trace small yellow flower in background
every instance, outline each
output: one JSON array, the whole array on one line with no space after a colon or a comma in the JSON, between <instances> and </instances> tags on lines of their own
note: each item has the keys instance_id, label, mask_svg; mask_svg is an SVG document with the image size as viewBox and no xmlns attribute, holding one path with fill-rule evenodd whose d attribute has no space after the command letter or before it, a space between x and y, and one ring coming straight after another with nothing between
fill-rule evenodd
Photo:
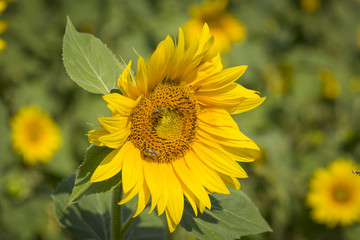
<instances>
[{"instance_id":1,"label":"small yellow flower in background","mask_svg":"<svg viewBox=\"0 0 360 240\"><path fill-rule=\"evenodd\" d=\"M115 149L98 165L91 178L90 182L99 182L109 179L121 171L124 196L120 204L126 203L138 194L138 207L134 217L142 212L151 196L151 212L156 206L159 216L165 211L169 228L172 233L182 218L184 206L184 195L188 199L196 215L198 207L201 213L207 208L212 208L208 194L215 193L229 194L226 185L239 189L240 184L237 178L246 178L247 174L236 161L245 162L253 161L259 149L253 141L241 133L231 115L251 110L261 104L265 98L260 98L256 91L247 89L234 82L245 72L247 65L223 69L220 56L213 46L214 39L210 34L209 27L205 24L199 39L194 39L188 48L185 48L185 35L180 27L177 46L168 35L158 46L147 64L141 56L138 58L136 77L131 74L131 61L118 79L118 85L123 95L116 93L108 94L103 97L112 113L111 117L99 117L99 122L103 128L90 131L88 136L90 143L99 146L104 146Z\"/></svg>"},{"instance_id":2,"label":"small yellow flower in background","mask_svg":"<svg viewBox=\"0 0 360 240\"><path fill-rule=\"evenodd\" d=\"M202 30L203 24L206 22L209 26L212 35L214 35L215 39L214 47L221 52L225 52L229 50L232 43L237 42L243 41L246 36L246 29L242 22L238 20L235 16L227 11L228 0L211 0L205 2L201 7L197 6L193 7L190 11L191 19L186 23L184 27L184 31L186 36L186 40L189 44L195 36L198 37Z\"/></svg>"},{"instance_id":3,"label":"small yellow flower in background","mask_svg":"<svg viewBox=\"0 0 360 240\"><path fill-rule=\"evenodd\" d=\"M7 7L7 2L4 0L0 0L0 15Z\"/></svg>"},{"instance_id":4,"label":"small yellow flower in background","mask_svg":"<svg viewBox=\"0 0 360 240\"><path fill-rule=\"evenodd\" d=\"M8 27L8 23L6 21L0 20L0 34L1 34L6 31Z\"/></svg>"},{"instance_id":5,"label":"small yellow flower in background","mask_svg":"<svg viewBox=\"0 0 360 240\"><path fill-rule=\"evenodd\" d=\"M321 0L301 0L300 5L301 8L304 12L311 13L315 12L320 8L321 4Z\"/></svg>"},{"instance_id":6,"label":"small yellow flower in background","mask_svg":"<svg viewBox=\"0 0 360 240\"><path fill-rule=\"evenodd\" d=\"M317 75L319 79L321 82L321 91L324 98L329 99L333 99L337 98L340 94L341 92L341 88L338 82L335 78L331 71L326 69L323 69L319 71Z\"/></svg>"},{"instance_id":7,"label":"small yellow flower in background","mask_svg":"<svg viewBox=\"0 0 360 240\"><path fill-rule=\"evenodd\" d=\"M6 47L6 42L0 38L0 51L4 50Z\"/></svg>"},{"instance_id":8,"label":"small yellow flower in background","mask_svg":"<svg viewBox=\"0 0 360 240\"><path fill-rule=\"evenodd\" d=\"M353 169L360 169L351 160L339 159L330 164L326 169L320 169L316 171L310 181L310 188L306 198L307 203L312 209L311 215L316 222L325 224L329 227L333 227L337 225L346 226L360 221L360 177L352 173Z\"/></svg>"},{"instance_id":9,"label":"small yellow flower in background","mask_svg":"<svg viewBox=\"0 0 360 240\"><path fill-rule=\"evenodd\" d=\"M29 165L35 165L39 163L45 163L50 161L56 151L57 151L61 144L61 138L60 131L57 124L49 115L38 108L30 106L23 108L11 119L10 124L12 132L11 134L13 147L16 152L23 156L24 162Z\"/></svg>"}]
</instances>

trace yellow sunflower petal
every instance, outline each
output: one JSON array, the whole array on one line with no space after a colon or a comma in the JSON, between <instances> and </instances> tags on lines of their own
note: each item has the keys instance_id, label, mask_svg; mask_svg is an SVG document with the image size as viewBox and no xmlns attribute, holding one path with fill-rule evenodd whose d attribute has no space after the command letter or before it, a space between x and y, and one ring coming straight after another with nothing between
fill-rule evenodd
<instances>
[{"instance_id":1,"label":"yellow sunflower petal","mask_svg":"<svg viewBox=\"0 0 360 240\"><path fill-rule=\"evenodd\" d=\"M215 147L225 155L227 155L232 159L243 162L250 162L255 160L258 155L259 149L257 145L252 141L239 141L223 138L208 134L199 129L198 134L198 139L207 145Z\"/></svg>"},{"instance_id":2,"label":"yellow sunflower petal","mask_svg":"<svg viewBox=\"0 0 360 240\"><path fill-rule=\"evenodd\" d=\"M210 167L217 171L222 173L226 175L234 176L235 177L245 178L248 176L247 175L240 165L236 162L225 158L226 159L222 158L224 157L216 148L210 147L198 142L194 142L193 145L193 149L197 156Z\"/></svg>"},{"instance_id":3,"label":"yellow sunflower petal","mask_svg":"<svg viewBox=\"0 0 360 240\"><path fill-rule=\"evenodd\" d=\"M114 132L127 127L129 123L129 119L128 117L124 117L120 115L117 114L110 117L99 117L98 120L105 129L110 132Z\"/></svg>"},{"instance_id":4,"label":"yellow sunflower petal","mask_svg":"<svg viewBox=\"0 0 360 240\"><path fill-rule=\"evenodd\" d=\"M159 179L159 173L158 164L154 162L150 161L144 161L144 174L145 180L151 194L151 207L149 212L153 211L153 210L158 202L160 197L160 187L162 183L161 180L163 179Z\"/></svg>"},{"instance_id":5,"label":"yellow sunflower petal","mask_svg":"<svg viewBox=\"0 0 360 240\"><path fill-rule=\"evenodd\" d=\"M160 81L161 81L166 77L167 73L168 64L170 61L174 53L175 49L174 44L172 40L168 35L165 40L160 43L155 51L152 55L149 61L148 66L148 75L149 81L148 79L149 86L148 88L150 92Z\"/></svg>"},{"instance_id":6,"label":"yellow sunflower petal","mask_svg":"<svg viewBox=\"0 0 360 240\"><path fill-rule=\"evenodd\" d=\"M179 28L179 32L177 46L175 50L175 54L174 55L175 61L178 61L183 57L184 53L185 43L184 38L184 34L182 28Z\"/></svg>"},{"instance_id":7,"label":"yellow sunflower petal","mask_svg":"<svg viewBox=\"0 0 360 240\"><path fill-rule=\"evenodd\" d=\"M131 67L132 61L130 61L118 79L118 85L120 90L123 94L125 96L134 100L138 98L141 95L139 90L135 87L131 78L132 78L131 73Z\"/></svg>"},{"instance_id":8,"label":"yellow sunflower petal","mask_svg":"<svg viewBox=\"0 0 360 240\"><path fill-rule=\"evenodd\" d=\"M110 148L118 148L122 146L127 140L130 133L130 126L127 127L118 131L100 136L96 139L102 143L106 146Z\"/></svg>"},{"instance_id":9,"label":"yellow sunflower petal","mask_svg":"<svg viewBox=\"0 0 360 240\"><path fill-rule=\"evenodd\" d=\"M198 157L193 151L189 151L185 156L185 159L186 163L193 172L196 172L199 177L199 180L205 187L207 189L211 192L217 192L225 194L229 194L230 193L221 179L218 175L213 169L209 167L200 160L199 161Z\"/></svg>"},{"instance_id":10,"label":"yellow sunflower petal","mask_svg":"<svg viewBox=\"0 0 360 240\"><path fill-rule=\"evenodd\" d=\"M168 195L169 190L172 186L168 184L166 173L164 173L168 170L166 165L162 164L158 164L157 167L159 171L158 172L157 181L158 179L158 184L161 184L162 186L160 189L160 196L159 200L157 204L157 211L159 216L165 211L169 198L169 193Z\"/></svg>"},{"instance_id":11,"label":"yellow sunflower petal","mask_svg":"<svg viewBox=\"0 0 360 240\"><path fill-rule=\"evenodd\" d=\"M208 195L204 188L200 183L199 179L196 174L189 169L186 165L184 159L179 159L177 160L172 162L173 168L175 171L177 175L179 180L185 184L191 192L193 192L196 197L201 201L202 201L207 208L211 208L211 203Z\"/></svg>"},{"instance_id":12,"label":"yellow sunflower petal","mask_svg":"<svg viewBox=\"0 0 360 240\"><path fill-rule=\"evenodd\" d=\"M223 174L220 172L218 173L219 175L226 184L227 185L231 187L236 189L240 189L241 187L240 183L236 177L229 176L225 174Z\"/></svg>"},{"instance_id":13,"label":"yellow sunflower petal","mask_svg":"<svg viewBox=\"0 0 360 240\"><path fill-rule=\"evenodd\" d=\"M220 108L221 109L215 108L205 108L200 112L198 116L199 120L206 124L216 128L221 127L231 128L231 130L239 128L238 127L236 123L232 118L230 114L225 110Z\"/></svg>"},{"instance_id":14,"label":"yellow sunflower petal","mask_svg":"<svg viewBox=\"0 0 360 240\"><path fill-rule=\"evenodd\" d=\"M247 68L247 66L243 65L244 66L239 66L223 70L207 78L206 80L199 89L198 92L208 91L212 91L226 87L228 84L233 83L239 78L243 75Z\"/></svg>"},{"instance_id":15,"label":"yellow sunflower petal","mask_svg":"<svg viewBox=\"0 0 360 240\"><path fill-rule=\"evenodd\" d=\"M256 91L251 90L247 89L240 85L235 83L232 83L223 88L211 91L196 92L196 97L200 104L205 106L209 106L219 108L226 108L229 112L233 114L248 111L256 107L262 103L266 98L260 98Z\"/></svg>"},{"instance_id":16,"label":"yellow sunflower petal","mask_svg":"<svg viewBox=\"0 0 360 240\"><path fill-rule=\"evenodd\" d=\"M168 78L173 80L177 80L181 79L182 82L189 82L196 78L197 73L197 69L196 68L199 64L201 59L194 59L194 56L198 48L198 41L193 41L190 45L188 49L184 52L182 44L183 45L184 44L183 39L183 33L181 27L179 30L179 41L180 47L181 48L177 47L174 57L174 61L172 65L172 68L169 69L169 73Z\"/></svg>"},{"instance_id":17,"label":"yellow sunflower petal","mask_svg":"<svg viewBox=\"0 0 360 240\"><path fill-rule=\"evenodd\" d=\"M130 114L133 110L136 105L136 102L130 98L127 97L119 94L117 93L111 93L113 94L104 95L103 98L107 103L108 101L108 107L114 114L114 112L118 113L122 116L129 116Z\"/></svg>"},{"instance_id":18,"label":"yellow sunflower petal","mask_svg":"<svg viewBox=\"0 0 360 240\"><path fill-rule=\"evenodd\" d=\"M120 151L120 147L119 149L116 149L111 152L103 159L99 165L95 170L90 179L90 182L98 182L106 180L112 177L121 171L123 162L123 158L124 150Z\"/></svg>"},{"instance_id":19,"label":"yellow sunflower petal","mask_svg":"<svg viewBox=\"0 0 360 240\"><path fill-rule=\"evenodd\" d=\"M135 187L128 191L129 192L124 193L124 195L122 199L118 204L120 205L128 202L129 201L139 193L142 187L144 182L143 175L141 175L141 178L137 180Z\"/></svg>"},{"instance_id":20,"label":"yellow sunflower petal","mask_svg":"<svg viewBox=\"0 0 360 240\"><path fill-rule=\"evenodd\" d=\"M200 128L199 129L197 133L198 135L199 136L210 141L216 142L221 145L233 148L252 149L258 151L260 150L256 143L247 137L239 130L237 130L241 133L237 136L236 135L231 138L226 137L226 135L220 135L216 134L216 133L220 133L220 131L217 131L215 134L210 132L206 131L210 129L207 125L203 126L204 130ZM200 126L203 123L199 123Z\"/></svg>"},{"instance_id":21,"label":"yellow sunflower petal","mask_svg":"<svg viewBox=\"0 0 360 240\"><path fill-rule=\"evenodd\" d=\"M228 110L230 114L238 114L240 113L249 111L255 108L261 104L265 101L266 97L263 97L259 98L249 98L242 100L242 102L238 105L232 108L229 108Z\"/></svg>"},{"instance_id":22,"label":"yellow sunflower petal","mask_svg":"<svg viewBox=\"0 0 360 240\"><path fill-rule=\"evenodd\" d=\"M198 205L200 213L203 213L205 210L205 205L200 202L199 203Z\"/></svg>"},{"instance_id":23,"label":"yellow sunflower petal","mask_svg":"<svg viewBox=\"0 0 360 240\"><path fill-rule=\"evenodd\" d=\"M166 209L166 216L169 229L170 233L172 233L175 229L177 225L172 217L172 216L169 211L170 210Z\"/></svg>"},{"instance_id":24,"label":"yellow sunflower petal","mask_svg":"<svg viewBox=\"0 0 360 240\"><path fill-rule=\"evenodd\" d=\"M147 65L143 58L140 56L138 60L137 66L136 81L137 86L141 94L146 94L148 91L148 87L149 83L148 82L147 69Z\"/></svg>"},{"instance_id":25,"label":"yellow sunflower petal","mask_svg":"<svg viewBox=\"0 0 360 240\"><path fill-rule=\"evenodd\" d=\"M189 82L189 85L191 85L193 90L197 91L207 79L209 77L215 74L220 72L223 68L223 66L221 62L221 58L219 52L216 56L209 60L203 63L198 66L198 74L196 78L191 82Z\"/></svg>"},{"instance_id":26,"label":"yellow sunflower petal","mask_svg":"<svg viewBox=\"0 0 360 240\"><path fill-rule=\"evenodd\" d=\"M174 223L177 224L180 222L183 213L184 205L184 199L182 190L181 185L179 181L175 175L175 173L171 165L172 164L163 163L165 164L161 164L165 169L166 171L164 172L165 178L166 176L168 186L172 186L167 189L169 191L168 192L164 194L168 194L168 200L167 204L166 209Z\"/></svg>"},{"instance_id":27,"label":"yellow sunflower petal","mask_svg":"<svg viewBox=\"0 0 360 240\"><path fill-rule=\"evenodd\" d=\"M143 175L143 161L141 158L140 151L134 147L132 143L128 141L127 146L128 144L127 154L124 160L124 161L122 169L122 181L124 193L126 193L132 189L140 179Z\"/></svg>"},{"instance_id":28,"label":"yellow sunflower petal","mask_svg":"<svg viewBox=\"0 0 360 240\"><path fill-rule=\"evenodd\" d=\"M183 184L185 183L181 183L183 191L183 192L185 196L188 200L190 204L193 209L195 216L197 216L197 206L196 202L200 202L199 201L193 193L188 189L186 185Z\"/></svg>"},{"instance_id":29,"label":"yellow sunflower petal","mask_svg":"<svg viewBox=\"0 0 360 240\"><path fill-rule=\"evenodd\" d=\"M236 123L227 111L223 109L205 109L200 112L198 117L199 121L198 125L201 130L200 133L201 135L201 131L205 133L204 135L209 134L207 135L215 136L221 139L228 139L233 141L237 141L239 145L243 142L248 142L253 141L242 133L239 129ZM248 143L243 143L246 144Z\"/></svg>"},{"instance_id":30,"label":"yellow sunflower petal","mask_svg":"<svg viewBox=\"0 0 360 240\"><path fill-rule=\"evenodd\" d=\"M92 144L98 146L105 146L104 143L99 140L99 137L109 134L109 132L107 130L103 129L95 129L88 132L88 141Z\"/></svg>"},{"instance_id":31,"label":"yellow sunflower petal","mask_svg":"<svg viewBox=\"0 0 360 240\"><path fill-rule=\"evenodd\" d=\"M214 46L214 37L210 34L210 30L208 25L206 24L208 23L204 23L200 36L199 41L199 46L198 50L196 54L198 55L202 54L206 53L205 54L203 57L202 62L204 62L208 61L217 55L218 52L216 48L212 47Z\"/></svg>"},{"instance_id":32,"label":"yellow sunflower petal","mask_svg":"<svg viewBox=\"0 0 360 240\"><path fill-rule=\"evenodd\" d=\"M145 181L144 181L142 186L139 191L138 200L138 204L137 209L133 216L134 217L138 216L144 209L146 206L149 200L150 196L150 192L147 185Z\"/></svg>"}]
</instances>

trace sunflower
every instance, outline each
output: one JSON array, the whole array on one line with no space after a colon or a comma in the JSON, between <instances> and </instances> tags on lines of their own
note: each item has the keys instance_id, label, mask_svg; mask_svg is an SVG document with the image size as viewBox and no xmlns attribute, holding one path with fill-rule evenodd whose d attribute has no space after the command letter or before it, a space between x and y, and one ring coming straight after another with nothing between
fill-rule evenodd
<instances>
[{"instance_id":1,"label":"sunflower","mask_svg":"<svg viewBox=\"0 0 360 240\"><path fill-rule=\"evenodd\" d=\"M39 163L46 163L51 159L61 144L61 140L60 131L56 123L49 115L36 107L30 106L21 109L10 121L12 142L14 150L23 156L25 163L29 165L35 165Z\"/></svg>"},{"instance_id":2,"label":"sunflower","mask_svg":"<svg viewBox=\"0 0 360 240\"><path fill-rule=\"evenodd\" d=\"M235 82L245 71L248 66L239 66L223 70L220 57L213 48L214 39L205 23L200 38L193 41L188 48L184 47L184 33L180 27L177 46L169 36L157 46L147 65L141 55L138 59L136 77L131 74L131 61L119 77L118 86L123 95L116 93L105 95L103 97L112 113L111 117L99 117L98 120L103 128L88 132L89 142L98 146L104 146L114 149L109 155L104 158L92 175L90 182L99 182L110 178L121 171L124 196L119 204L125 203L138 194L138 207L134 217L141 213L151 196L151 211L157 206L158 214L166 213L169 230L173 231L182 218L185 195L197 215L197 207L202 214L206 206L209 210L211 206L208 194L215 192L229 194L226 185L239 189L240 184L237 178L246 178L246 173L236 161L250 162L258 152L258 146L242 133L230 115L244 112L253 109L264 101L255 91L249 90Z\"/></svg>"},{"instance_id":3,"label":"sunflower","mask_svg":"<svg viewBox=\"0 0 360 240\"><path fill-rule=\"evenodd\" d=\"M234 15L227 11L228 1L226 0L211 0L204 2L203 6L195 6L192 8L190 10L191 19L184 25L184 30L186 37L187 42L191 42L194 36L197 36L201 33L203 24L206 22L215 38L214 46L221 52L225 52L229 50L232 43L236 42L240 42L244 40L246 36L246 29L242 22L237 19Z\"/></svg>"},{"instance_id":4,"label":"sunflower","mask_svg":"<svg viewBox=\"0 0 360 240\"><path fill-rule=\"evenodd\" d=\"M316 222L326 224L329 228L338 225L346 226L360 220L360 177L352 173L353 169L358 169L354 163L349 160L339 159L330 164L327 169L320 169L315 172L314 175L310 181L310 188L307 197L307 203L312 209L311 215Z\"/></svg>"}]
</instances>

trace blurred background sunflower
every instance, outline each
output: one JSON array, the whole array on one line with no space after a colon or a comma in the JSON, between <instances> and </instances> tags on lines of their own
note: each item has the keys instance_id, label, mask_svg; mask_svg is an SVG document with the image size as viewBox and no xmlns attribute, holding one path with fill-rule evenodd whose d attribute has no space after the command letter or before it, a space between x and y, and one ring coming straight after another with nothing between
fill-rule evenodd
<instances>
[{"instance_id":1,"label":"blurred background sunflower","mask_svg":"<svg viewBox=\"0 0 360 240\"><path fill-rule=\"evenodd\" d=\"M60 146L61 142L61 138L60 131L56 122L47 114L37 107L30 106L20 109L16 115L12 117L10 124L12 133L11 134L13 147L16 152L23 156L24 162L29 165L35 165L39 163L44 163L50 161L53 156Z\"/></svg>"},{"instance_id":2,"label":"blurred background sunflower","mask_svg":"<svg viewBox=\"0 0 360 240\"><path fill-rule=\"evenodd\" d=\"M309 190L307 196L307 203L312 209L311 215L315 221L320 223L325 224L329 227L334 227L337 225L348 226L360 221L360 177L351 172L355 169L359 169L359 166L354 164L351 160L339 159L330 164L326 169L319 169L314 172L314 174L310 180Z\"/></svg>"},{"instance_id":3,"label":"blurred background sunflower","mask_svg":"<svg viewBox=\"0 0 360 240\"><path fill-rule=\"evenodd\" d=\"M228 9L228 0L209 0L204 2L201 6L196 5L190 8L190 19L185 23L184 28L185 35L188 43L192 41L194 37L199 37L202 30L202 27L205 22L208 24L215 39L214 46L216 48L221 52L229 51L232 43L240 42L244 40L246 36L246 28L241 21L232 14Z\"/></svg>"}]
</instances>

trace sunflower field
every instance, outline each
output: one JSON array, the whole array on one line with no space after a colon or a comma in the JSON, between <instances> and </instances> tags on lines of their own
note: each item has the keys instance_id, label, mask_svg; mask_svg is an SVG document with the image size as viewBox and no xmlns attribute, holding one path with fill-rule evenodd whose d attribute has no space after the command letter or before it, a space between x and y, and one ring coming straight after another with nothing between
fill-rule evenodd
<instances>
[{"instance_id":1,"label":"sunflower field","mask_svg":"<svg viewBox=\"0 0 360 240\"><path fill-rule=\"evenodd\" d=\"M360 234L360 0L251 0L0 0L0 240L59 240L84 239L113 240L210 239L289 240L326 239L356 240Z\"/></svg>"}]
</instances>

